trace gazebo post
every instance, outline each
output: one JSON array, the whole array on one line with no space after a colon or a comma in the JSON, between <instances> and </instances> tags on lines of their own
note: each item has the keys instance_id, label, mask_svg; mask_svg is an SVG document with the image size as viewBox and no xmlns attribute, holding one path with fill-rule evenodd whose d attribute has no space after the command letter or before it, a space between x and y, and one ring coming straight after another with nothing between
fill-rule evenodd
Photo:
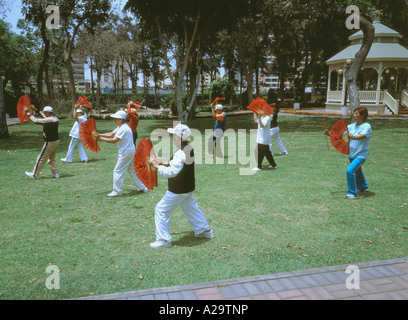
<instances>
[{"instance_id":1,"label":"gazebo post","mask_svg":"<svg viewBox=\"0 0 408 320\"><path fill-rule=\"evenodd\" d=\"M378 105L380 103L381 87L381 80L383 69L383 62L381 61L379 62L378 73L377 85L376 98L376 104Z\"/></svg>"}]
</instances>

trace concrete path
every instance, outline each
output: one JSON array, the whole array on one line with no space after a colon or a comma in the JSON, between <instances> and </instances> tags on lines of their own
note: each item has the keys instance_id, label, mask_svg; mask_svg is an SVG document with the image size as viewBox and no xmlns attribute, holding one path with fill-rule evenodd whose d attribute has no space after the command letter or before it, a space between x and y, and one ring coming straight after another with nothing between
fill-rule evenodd
<instances>
[{"instance_id":1,"label":"concrete path","mask_svg":"<svg viewBox=\"0 0 408 320\"><path fill-rule=\"evenodd\" d=\"M408 300L408 257L403 258L365 263L357 263L353 265L346 265L273 274L187 285L152 289L80 298L76 300L157 300L164 301L193 300Z\"/></svg>"}]
</instances>

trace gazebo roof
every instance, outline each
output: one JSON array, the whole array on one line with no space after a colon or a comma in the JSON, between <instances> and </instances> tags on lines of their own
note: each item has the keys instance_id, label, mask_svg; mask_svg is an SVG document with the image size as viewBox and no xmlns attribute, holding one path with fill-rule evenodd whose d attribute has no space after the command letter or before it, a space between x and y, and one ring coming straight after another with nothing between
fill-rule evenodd
<instances>
[{"instance_id":1,"label":"gazebo roof","mask_svg":"<svg viewBox=\"0 0 408 320\"><path fill-rule=\"evenodd\" d=\"M403 37L397 31L393 30L377 21L373 21L373 25L375 29L374 41L370 50L366 58L366 61L408 61L408 49L402 46L398 41ZM354 59L356 54L361 47L359 40L362 40L364 36L363 32L360 30L348 38L352 43L352 44L325 62L328 64L332 64L342 62L348 59ZM386 40L381 40L381 38L389 38Z\"/></svg>"}]
</instances>

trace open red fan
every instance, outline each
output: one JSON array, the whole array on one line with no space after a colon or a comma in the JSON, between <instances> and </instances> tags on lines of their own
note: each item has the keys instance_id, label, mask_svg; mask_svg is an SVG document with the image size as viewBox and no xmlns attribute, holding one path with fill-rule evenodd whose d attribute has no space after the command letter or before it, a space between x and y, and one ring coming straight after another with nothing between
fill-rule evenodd
<instances>
[{"instance_id":1,"label":"open red fan","mask_svg":"<svg viewBox=\"0 0 408 320\"><path fill-rule=\"evenodd\" d=\"M31 113L33 110L37 111L37 110L31 103L31 99L29 95L25 95L21 97L20 98L17 104L17 113L20 123L23 124L25 120L26 121L31 122L30 118L26 115L25 110L26 107L28 107Z\"/></svg>"},{"instance_id":2,"label":"open red fan","mask_svg":"<svg viewBox=\"0 0 408 320\"><path fill-rule=\"evenodd\" d=\"M258 114L272 114L274 113L272 108L264 99L258 98L252 101L250 105L247 106L247 109L257 113Z\"/></svg>"},{"instance_id":3,"label":"open red fan","mask_svg":"<svg viewBox=\"0 0 408 320\"><path fill-rule=\"evenodd\" d=\"M344 154L349 154L349 139L347 142L343 137L345 132L349 132L348 131L347 123L345 119L342 119L334 124L331 130L330 135L331 142L335 149L341 153Z\"/></svg>"},{"instance_id":4,"label":"open red fan","mask_svg":"<svg viewBox=\"0 0 408 320\"><path fill-rule=\"evenodd\" d=\"M131 104L138 109L142 108L141 107L141 103L138 101L128 101L128 104Z\"/></svg>"},{"instance_id":5,"label":"open red fan","mask_svg":"<svg viewBox=\"0 0 408 320\"><path fill-rule=\"evenodd\" d=\"M96 130L95 119L91 118L86 121L80 124L79 135L80 139L83 144L87 149L95 152L99 152L101 150L98 144L95 133L97 132Z\"/></svg>"},{"instance_id":6,"label":"open red fan","mask_svg":"<svg viewBox=\"0 0 408 320\"><path fill-rule=\"evenodd\" d=\"M92 104L89 102L87 97L85 96L82 97L80 96L77 101L76 104L81 106L85 106L91 109L92 109Z\"/></svg>"},{"instance_id":7,"label":"open red fan","mask_svg":"<svg viewBox=\"0 0 408 320\"><path fill-rule=\"evenodd\" d=\"M157 170L148 162L151 156L155 156L153 147L152 143L150 139L143 138L139 143L135 154L134 161L134 165L135 171L138 177L144 184L149 190L153 190L153 187L158 187Z\"/></svg>"},{"instance_id":8,"label":"open red fan","mask_svg":"<svg viewBox=\"0 0 408 320\"><path fill-rule=\"evenodd\" d=\"M226 100L226 98L224 97L219 97L215 98L215 99L211 104L211 106L215 104L217 102L222 100Z\"/></svg>"}]
</instances>

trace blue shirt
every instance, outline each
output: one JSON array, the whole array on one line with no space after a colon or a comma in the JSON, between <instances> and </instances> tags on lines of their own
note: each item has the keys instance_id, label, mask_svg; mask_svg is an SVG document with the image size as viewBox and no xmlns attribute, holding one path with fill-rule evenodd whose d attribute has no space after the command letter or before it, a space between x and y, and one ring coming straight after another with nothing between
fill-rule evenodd
<instances>
[{"instance_id":1,"label":"blue shirt","mask_svg":"<svg viewBox=\"0 0 408 320\"><path fill-rule=\"evenodd\" d=\"M365 121L364 123L358 126L356 123L351 124L348 127L349 132L355 136L362 134L364 134L365 138L358 140L350 140L350 149L349 158L359 158L366 159L368 155L369 143L370 137L372 132L371 125Z\"/></svg>"}]
</instances>

